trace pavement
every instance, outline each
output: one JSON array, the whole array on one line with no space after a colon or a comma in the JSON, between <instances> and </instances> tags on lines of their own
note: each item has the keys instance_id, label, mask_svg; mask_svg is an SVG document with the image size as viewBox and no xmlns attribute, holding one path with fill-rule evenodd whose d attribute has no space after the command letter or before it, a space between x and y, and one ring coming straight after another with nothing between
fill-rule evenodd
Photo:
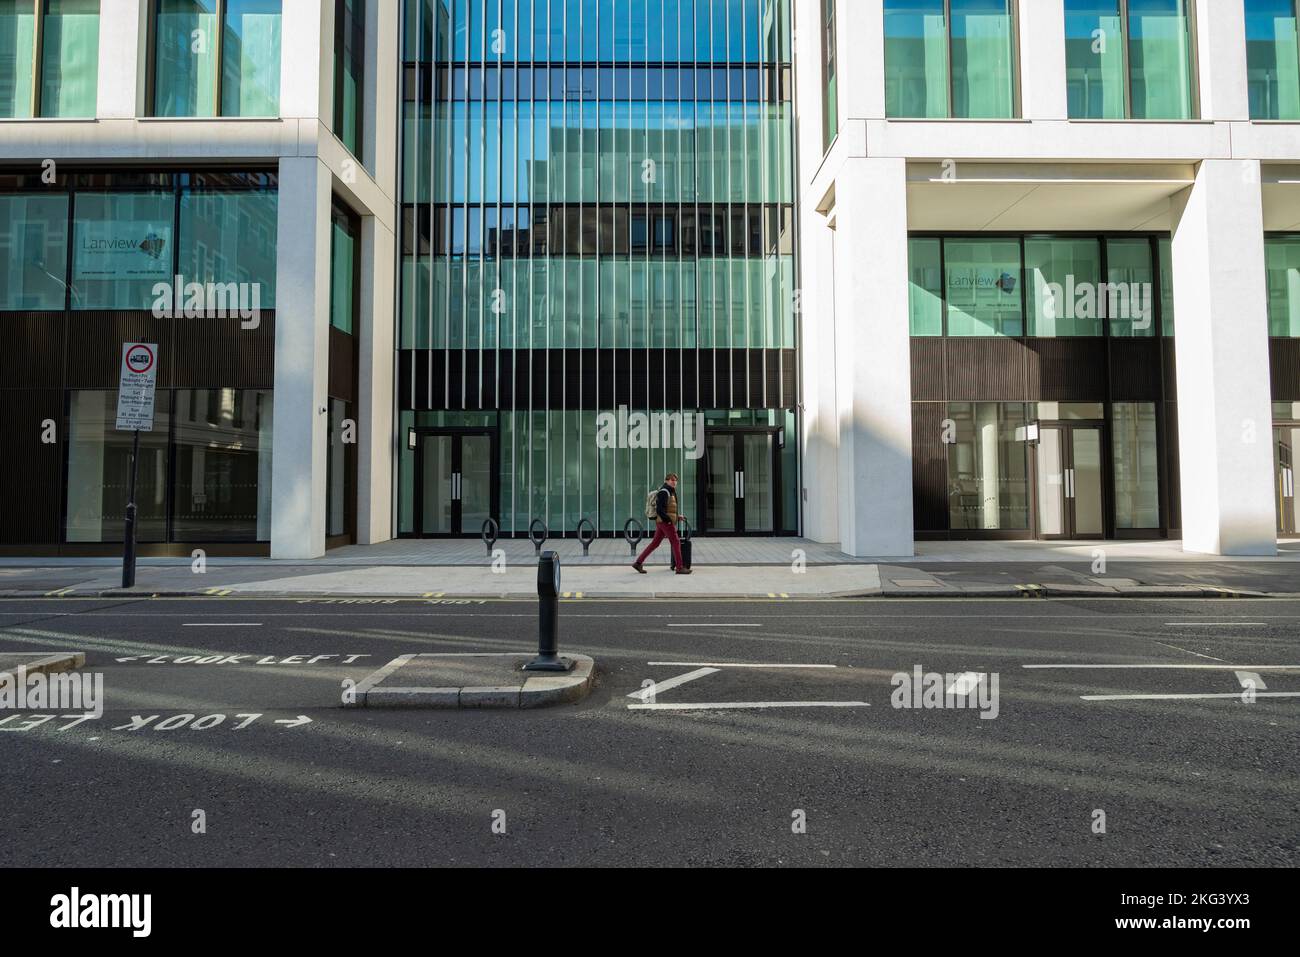
<instances>
[{"instance_id":1,"label":"pavement","mask_svg":"<svg viewBox=\"0 0 1300 957\"><path fill-rule=\"evenodd\" d=\"M646 576L630 571L631 551L623 541L597 540L587 556L574 539L546 543L561 556L564 589L569 598L725 598L999 596L1092 596L1185 597L1300 595L1300 541L1281 542L1277 558L1212 558L1183 552L1178 542L964 542L918 543L915 558L872 561L848 557L833 546L797 539L695 539L692 576L671 575L665 547L648 562ZM481 542L400 540L373 546L349 546L310 563L251 558L145 559L139 563L136 588L121 590L119 559L0 559L0 596L29 597L205 596L288 597L529 598L536 596L536 552L531 542L514 540L497 543L490 557Z\"/></svg>"},{"instance_id":2,"label":"pavement","mask_svg":"<svg viewBox=\"0 0 1300 957\"><path fill-rule=\"evenodd\" d=\"M0 598L0 653L85 653L84 672L103 675L104 715L0 713L0 764L22 772L0 776L0 832L21 837L6 844L6 866L157 867L306 866L1089 866L1294 867L1300 863L1300 603L1293 599L983 598L947 595L903 600L571 600L561 603L561 653L595 660L594 687L582 701L533 710L344 708L340 694L403 655L492 653L517 662L536 648L536 602L498 599ZM911 695L917 671L943 693Z\"/></svg>"}]
</instances>

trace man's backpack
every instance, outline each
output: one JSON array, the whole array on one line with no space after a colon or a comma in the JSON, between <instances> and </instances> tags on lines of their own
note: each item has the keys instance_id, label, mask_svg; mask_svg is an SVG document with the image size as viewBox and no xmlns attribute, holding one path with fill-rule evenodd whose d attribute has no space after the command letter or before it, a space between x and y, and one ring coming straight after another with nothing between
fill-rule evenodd
<instances>
[{"instance_id":1,"label":"man's backpack","mask_svg":"<svg viewBox=\"0 0 1300 957\"><path fill-rule=\"evenodd\" d=\"M657 520L659 515L657 502L660 489L656 489L648 492L645 505L645 518L649 520Z\"/></svg>"}]
</instances>

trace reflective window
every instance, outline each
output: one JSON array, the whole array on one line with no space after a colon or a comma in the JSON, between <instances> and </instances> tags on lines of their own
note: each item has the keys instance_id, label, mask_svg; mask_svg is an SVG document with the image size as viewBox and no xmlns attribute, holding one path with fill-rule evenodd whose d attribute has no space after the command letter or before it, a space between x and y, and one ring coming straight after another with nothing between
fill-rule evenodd
<instances>
[{"instance_id":1,"label":"reflective window","mask_svg":"<svg viewBox=\"0 0 1300 957\"><path fill-rule=\"evenodd\" d=\"M155 284L173 282L175 195L170 191L139 192L78 192L74 207L74 245L71 302L73 309L152 309Z\"/></svg>"},{"instance_id":2,"label":"reflective window","mask_svg":"<svg viewBox=\"0 0 1300 957\"><path fill-rule=\"evenodd\" d=\"M940 266L941 258L941 241L937 239L914 239L909 240L910 280L909 284L910 328L912 336L943 336L943 285Z\"/></svg>"},{"instance_id":3,"label":"reflective window","mask_svg":"<svg viewBox=\"0 0 1300 957\"><path fill-rule=\"evenodd\" d=\"M75 391L70 393L67 466L66 542L107 543L123 541L126 504L128 500L133 433L116 430L117 391ZM140 433L140 452L135 499L137 506L137 540L141 542L162 542L167 540L167 491L170 394L162 389L156 395L153 431Z\"/></svg>"},{"instance_id":4,"label":"reflective window","mask_svg":"<svg viewBox=\"0 0 1300 957\"><path fill-rule=\"evenodd\" d=\"M44 117L91 118L96 115L97 105L100 0L0 0L0 118Z\"/></svg>"},{"instance_id":5,"label":"reflective window","mask_svg":"<svg viewBox=\"0 0 1300 957\"><path fill-rule=\"evenodd\" d=\"M1114 463L1115 523L1116 529L1160 529L1159 450L1155 404L1147 402L1114 402L1111 424Z\"/></svg>"},{"instance_id":6,"label":"reflective window","mask_svg":"<svg viewBox=\"0 0 1300 957\"><path fill-rule=\"evenodd\" d=\"M1010 0L885 0L886 114L891 117L970 118L1009 118L1015 115L1016 77L1013 17Z\"/></svg>"},{"instance_id":7,"label":"reflective window","mask_svg":"<svg viewBox=\"0 0 1300 957\"><path fill-rule=\"evenodd\" d=\"M0 0L0 117L9 118L32 117L34 108L35 74L35 34L37 10L36 0Z\"/></svg>"},{"instance_id":8,"label":"reflective window","mask_svg":"<svg viewBox=\"0 0 1300 957\"><path fill-rule=\"evenodd\" d=\"M836 0L822 0L823 34L823 78L824 146L828 147L837 135L839 125L838 110L837 75Z\"/></svg>"},{"instance_id":9,"label":"reflective window","mask_svg":"<svg viewBox=\"0 0 1300 957\"><path fill-rule=\"evenodd\" d=\"M1275 337L1300 338L1300 237L1285 237L1271 236L1266 238L1265 246L1268 299L1269 335Z\"/></svg>"},{"instance_id":10,"label":"reflective window","mask_svg":"<svg viewBox=\"0 0 1300 957\"><path fill-rule=\"evenodd\" d=\"M185 282L214 283L237 283L240 302L248 307L255 302L261 308L270 309L275 307L278 193L273 190L184 190L180 202L180 274Z\"/></svg>"},{"instance_id":11,"label":"reflective window","mask_svg":"<svg viewBox=\"0 0 1300 957\"><path fill-rule=\"evenodd\" d=\"M1024 336L1021 281L1020 243L1015 240L944 240L945 286L947 297L947 335L952 336Z\"/></svg>"},{"instance_id":12,"label":"reflective window","mask_svg":"<svg viewBox=\"0 0 1300 957\"><path fill-rule=\"evenodd\" d=\"M1297 22L1295 0L1245 0L1245 14L1250 112L1252 119L1300 120L1300 51L1297 44Z\"/></svg>"},{"instance_id":13,"label":"reflective window","mask_svg":"<svg viewBox=\"0 0 1300 957\"><path fill-rule=\"evenodd\" d=\"M1025 405L1018 403L979 402L975 403L948 403L947 416L955 424L954 441L947 445L948 468L949 520L951 529L990 530L1026 530L1030 528L1028 450L1024 437L1027 422Z\"/></svg>"},{"instance_id":14,"label":"reflective window","mask_svg":"<svg viewBox=\"0 0 1300 957\"><path fill-rule=\"evenodd\" d=\"M269 541L271 508L272 393L267 391L224 389L176 390L172 421L175 482L172 497L172 540L177 542L234 541Z\"/></svg>"},{"instance_id":15,"label":"reflective window","mask_svg":"<svg viewBox=\"0 0 1300 957\"><path fill-rule=\"evenodd\" d=\"M331 285L330 308L331 325L349 334L354 332L357 307L357 283L358 251L360 231L356 216L336 202L332 212L331 245Z\"/></svg>"},{"instance_id":16,"label":"reflective window","mask_svg":"<svg viewBox=\"0 0 1300 957\"><path fill-rule=\"evenodd\" d=\"M0 195L0 310L62 310L65 305L69 201L67 195Z\"/></svg>"},{"instance_id":17,"label":"reflective window","mask_svg":"<svg viewBox=\"0 0 1300 957\"><path fill-rule=\"evenodd\" d=\"M1170 243L1168 237L1063 234L1016 237L911 237L909 244L910 328L914 336L1153 337L1162 321L1165 335L1172 335L1173 314Z\"/></svg>"},{"instance_id":18,"label":"reflective window","mask_svg":"<svg viewBox=\"0 0 1300 957\"><path fill-rule=\"evenodd\" d=\"M363 81L365 57L366 0L336 0L335 17L335 52L334 133L354 156L360 157L362 148ZM456 5L463 10L465 6L463 2Z\"/></svg>"},{"instance_id":19,"label":"reflective window","mask_svg":"<svg viewBox=\"0 0 1300 957\"><path fill-rule=\"evenodd\" d=\"M1101 119L1190 119L1195 117L1195 61L1192 43L1191 4L1186 0L1065 0L1068 102L1069 115L1074 118Z\"/></svg>"},{"instance_id":20,"label":"reflective window","mask_svg":"<svg viewBox=\"0 0 1300 957\"><path fill-rule=\"evenodd\" d=\"M1101 268L1100 245L1096 239L1052 238L1026 238L1025 243L1025 272L1030 302L1029 335L1049 337L1080 336L1101 336L1106 296L1100 286Z\"/></svg>"},{"instance_id":21,"label":"reflective window","mask_svg":"<svg viewBox=\"0 0 1300 957\"><path fill-rule=\"evenodd\" d=\"M1156 292L1151 245L1148 239L1108 239L1106 245L1107 291L1101 298L1105 307L1110 335L1114 337L1150 337L1155 335L1156 321Z\"/></svg>"}]
</instances>

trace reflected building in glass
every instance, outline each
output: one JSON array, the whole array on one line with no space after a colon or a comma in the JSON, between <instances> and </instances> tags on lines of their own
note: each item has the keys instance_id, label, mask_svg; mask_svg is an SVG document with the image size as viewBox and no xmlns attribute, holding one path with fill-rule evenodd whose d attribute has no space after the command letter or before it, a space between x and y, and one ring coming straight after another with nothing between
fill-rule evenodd
<instances>
[{"instance_id":1,"label":"reflected building in glass","mask_svg":"<svg viewBox=\"0 0 1300 957\"><path fill-rule=\"evenodd\" d=\"M554 536L573 533L584 518L608 535L643 517L645 496L670 471L679 473L682 511L697 532L790 534L798 531L798 385L789 4L784 0L408 0L404 3L401 245L397 393L399 416L398 533L405 536L476 535L488 517L499 520L503 534L523 534L540 518ZM639 414L675 417L671 436L636 428Z\"/></svg>"}]
</instances>

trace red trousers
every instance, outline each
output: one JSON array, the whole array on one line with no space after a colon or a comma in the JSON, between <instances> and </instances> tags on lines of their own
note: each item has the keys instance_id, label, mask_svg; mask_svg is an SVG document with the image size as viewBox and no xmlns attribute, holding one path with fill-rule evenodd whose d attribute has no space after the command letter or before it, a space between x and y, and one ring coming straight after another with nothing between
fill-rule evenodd
<instances>
[{"instance_id":1,"label":"red trousers","mask_svg":"<svg viewBox=\"0 0 1300 957\"><path fill-rule=\"evenodd\" d=\"M660 521L656 521L656 530L652 541L637 558L636 564L642 565L651 553L655 551L665 537L669 540L677 569L683 568L683 562L680 541L674 525Z\"/></svg>"}]
</instances>

